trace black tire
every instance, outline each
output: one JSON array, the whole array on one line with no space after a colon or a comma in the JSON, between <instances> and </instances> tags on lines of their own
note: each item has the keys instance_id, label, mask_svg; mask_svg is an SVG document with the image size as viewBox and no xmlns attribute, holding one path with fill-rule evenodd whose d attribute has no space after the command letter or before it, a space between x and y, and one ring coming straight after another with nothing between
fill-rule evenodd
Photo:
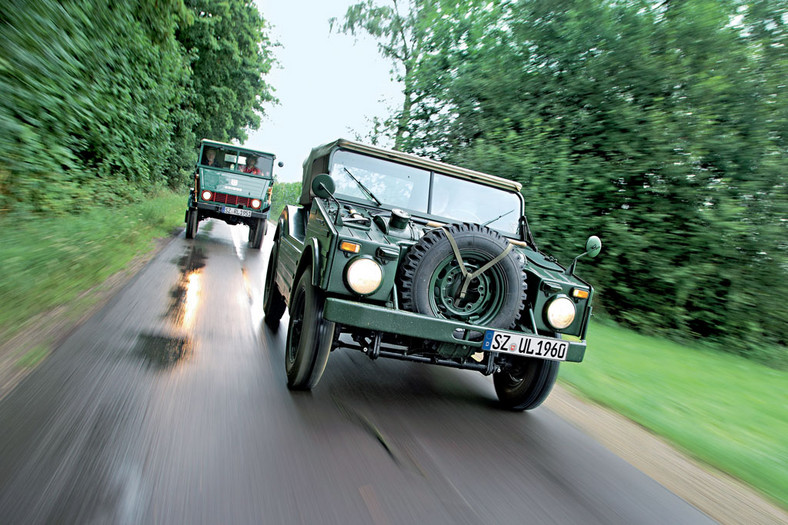
<instances>
[{"instance_id":1,"label":"black tire","mask_svg":"<svg viewBox=\"0 0 788 525\"><path fill-rule=\"evenodd\" d=\"M424 235L420 241L410 249L399 275L399 286L403 308L418 313L458 320L471 324L507 329L515 325L522 311L526 297L526 276L522 262L514 249L501 260L472 281L464 298L460 298L458 292L463 281L461 271L448 237L443 229L435 229ZM476 224L466 223L447 227L449 234L454 238L467 269L472 272L500 255L508 247L508 241L495 231Z\"/></svg>"},{"instance_id":2,"label":"black tire","mask_svg":"<svg viewBox=\"0 0 788 525\"><path fill-rule=\"evenodd\" d=\"M188 239L193 239L196 235L198 228L198 213L196 210L188 209L186 217L186 226L185 237Z\"/></svg>"},{"instance_id":3,"label":"black tire","mask_svg":"<svg viewBox=\"0 0 788 525\"><path fill-rule=\"evenodd\" d=\"M250 227L249 241L251 249L260 249L262 245L262 241L264 237L266 229L267 222L263 219L258 219L254 227Z\"/></svg>"},{"instance_id":4,"label":"black tire","mask_svg":"<svg viewBox=\"0 0 788 525\"><path fill-rule=\"evenodd\" d=\"M501 404L506 408L516 411L530 410L539 406L547 397L551 391L556 380L560 363L556 361L517 357L513 359L511 368L494 373L493 378L496 393Z\"/></svg>"},{"instance_id":5,"label":"black tire","mask_svg":"<svg viewBox=\"0 0 788 525\"><path fill-rule=\"evenodd\" d=\"M335 324L323 319L324 298L321 290L311 284L311 270L308 266L300 274L289 305L290 319L285 349L286 350L285 361L287 377L287 386L292 390L310 390L318 383L324 371L331 347Z\"/></svg>"},{"instance_id":6,"label":"black tire","mask_svg":"<svg viewBox=\"0 0 788 525\"><path fill-rule=\"evenodd\" d=\"M278 245L275 243L269 256L269 262L266 277L264 292L264 299L263 303L264 319L267 325L273 330L277 330L282 316L286 307L285 299L280 291L275 279L276 272L278 261Z\"/></svg>"}]
</instances>

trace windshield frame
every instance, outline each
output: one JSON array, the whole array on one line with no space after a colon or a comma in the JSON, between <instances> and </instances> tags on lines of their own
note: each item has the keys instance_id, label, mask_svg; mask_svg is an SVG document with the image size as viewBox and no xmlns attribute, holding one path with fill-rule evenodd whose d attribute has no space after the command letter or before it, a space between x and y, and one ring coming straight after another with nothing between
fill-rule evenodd
<instances>
[{"instance_id":1,"label":"windshield frame","mask_svg":"<svg viewBox=\"0 0 788 525\"><path fill-rule=\"evenodd\" d=\"M425 220L446 223L470 221L480 224L495 219L487 226L506 236L520 239L522 227L520 218L524 215L525 201L521 192L508 190L482 181L450 175L444 172L427 169L349 149L338 147L330 153L328 161L328 172L338 186L334 195L336 199L373 210L378 209L392 210L396 208L404 210L414 216ZM335 176L345 168L350 170L365 186L370 182L363 179L366 170L339 161L348 159L348 154L352 160L353 156L363 159L363 163L368 166L378 163L381 167L396 166L401 174L408 172L426 177L426 185L423 180L417 187L426 189L427 196L423 206L410 206L394 202L386 198L386 194L373 187L369 188L382 203L379 207L359 189L357 195L344 193L339 189L348 186L358 187L355 182L346 183ZM436 180L439 184L456 183L458 188L464 186L468 188L483 188L482 192L489 192L489 197L503 196L512 204L508 209L496 208L488 215L463 218L462 214L451 215L443 213L436 213L434 209L436 205ZM401 182L404 178L391 175L391 171L382 170L376 173L387 180L391 177L398 178ZM482 209L477 202L473 203L470 198L462 201L476 206L476 210ZM508 223L510 227L501 228L501 219ZM515 206L515 213L505 213ZM507 214L502 218L498 218L502 214Z\"/></svg>"}]
</instances>

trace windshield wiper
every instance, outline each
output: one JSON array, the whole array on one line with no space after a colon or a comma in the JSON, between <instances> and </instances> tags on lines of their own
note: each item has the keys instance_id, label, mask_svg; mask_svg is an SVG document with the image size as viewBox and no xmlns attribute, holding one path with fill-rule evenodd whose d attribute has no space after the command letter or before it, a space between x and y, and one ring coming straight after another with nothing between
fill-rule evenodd
<instances>
[{"instance_id":1,"label":"windshield wiper","mask_svg":"<svg viewBox=\"0 0 788 525\"><path fill-rule=\"evenodd\" d=\"M355 183L359 186L369 199L376 203L377 206L381 206L382 204L366 186L361 182L352 174L348 168L343 166L344 171L350 176Z\"/></svg>"},{"instance_id":2,"label":"windshield wiper","mask_svg":"<svg viewBox=\"0 0 788 525\"><path fill-rule=\"evenodd\" d=\"M510 214L516 210L514 209L511 210L500 215L482 224L482 226L487 226L492 223Z\"/></svg>"}]
</instances>

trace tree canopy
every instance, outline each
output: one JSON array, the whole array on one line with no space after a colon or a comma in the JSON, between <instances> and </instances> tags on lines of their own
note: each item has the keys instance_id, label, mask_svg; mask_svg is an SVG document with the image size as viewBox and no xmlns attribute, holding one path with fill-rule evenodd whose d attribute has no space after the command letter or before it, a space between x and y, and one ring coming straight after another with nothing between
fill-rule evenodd
<instances>
[{"instance_id":1,"label":"tree canopy","mask_svg":"<svg viewBox=\"0 0 788 525\"><path fill-rule=\"evenodd\" d=\"M0 172L0 213L14 212L65 213L126 200L161 185L177 186L185 180L185 168L194 161L194 148L202 134L225 140L245 138L245 129L259 125L263 104L273 101L272 88L263 80L273 62L265 21L254 6L245 0L121 0L109 3L96 0L73 2L8 0L0 6Z\"/></svg>"}]
</instances>

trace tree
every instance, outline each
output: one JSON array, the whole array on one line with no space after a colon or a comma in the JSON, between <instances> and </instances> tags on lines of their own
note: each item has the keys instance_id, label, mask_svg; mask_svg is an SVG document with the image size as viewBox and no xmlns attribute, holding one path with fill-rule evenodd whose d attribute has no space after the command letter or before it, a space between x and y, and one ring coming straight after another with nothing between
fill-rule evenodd
<instances>
[{"instance_id":1,"label":"tree","mask_svg":"<svg viewBox=\"0 0 788 525\"><path fill-rule=\"evenodd\" d=\"M360 31L365 31L379 41L378 50L382 56L392 61L392 73L397 81L403 84L403 107L390 119L385 122L382 127L385 132L394 132L394 149L402 149L407 128L411 118L411 108L415 102L412 71L426 51L423 45L424 39L428 33L430 24L438 14L437 6L440 2L432 0L406 0L407 7L403 7L401 1L393 0L391 5L378 5L372 0L351 5L347 10L344 19L341 24L336 17L329 20L331 28L343 33L355 34Z\"/></svg>"},{"instance_id":2,"label":"tree","mask_svg":"<svg viewBox=\"0 0 788 525\"><path fill-rule=\"evenodd\" d=\"M189 56L193 73L193 93L189 100L189 107L196 113L198 121L194 129L197 139L208 138L224 141L232 139L246 140L246 129L259 127L264 105L275 101L273 89L264 79L275 62L272 53L273 44L268 35L268 26L254 4L245 0L185 0L186 6L194 15L194 24L180 26L176 36Z\"/></svg>"}]
</instances>

